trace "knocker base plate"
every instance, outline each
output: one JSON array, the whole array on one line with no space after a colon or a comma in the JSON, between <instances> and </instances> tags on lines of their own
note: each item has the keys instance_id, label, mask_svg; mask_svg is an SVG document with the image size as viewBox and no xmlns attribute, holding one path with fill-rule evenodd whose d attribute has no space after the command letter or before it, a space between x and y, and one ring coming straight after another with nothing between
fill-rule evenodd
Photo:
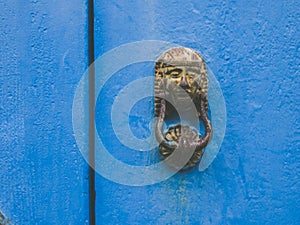
<instances>
[{"instance_id":1,"label":"knocker base plate","mask_svg":"<svg viewBox=\"0 0 300 225\"><path fill-rule=\"evenodd\" d=\"M183 171L196 165L201 159L204 152L204 148L208 145L212 137L212 129L210 120L208 116L208 99L207 95L208 87L208 79L205 62L199 53L191 49L181 47L177 47L168 50L161 55L156 62L155 71L155 116L157 117L155 129L156 134L156 138L159 143L159 151L164 159L170 157L177 149L178 153L168 164L178 170L178 164L182 166L181 157L189 150L193 151L190 158L180 170ZM180 111L184 114L188 114L194 109L196 109L194 117L198 118L198 122L203 122L205 132L203 136L195 129L188 125L182 125L182 121L179 121L179 124L169 127L164 131L163 127L168 117L167 115L174 114L173 110ZM170 107L170 102L174 107Z\"/></svg>"}]
</instances>

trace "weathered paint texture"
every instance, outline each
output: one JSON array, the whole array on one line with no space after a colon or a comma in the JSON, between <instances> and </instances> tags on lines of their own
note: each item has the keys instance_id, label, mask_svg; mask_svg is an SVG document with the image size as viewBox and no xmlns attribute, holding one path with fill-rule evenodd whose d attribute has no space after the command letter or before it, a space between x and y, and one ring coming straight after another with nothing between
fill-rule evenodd
<instances>
[{"instance_id":1,"label":"weathered paint texture","mask_svg":"<svg viewBox=\"0 0 300 225\"><path fill-rule=\"evenodd\" d=\"M88 168L76 145L72 129L72 116L71 112L73 97L76 86L87 66L87 8L86 1L81 0L69 1L4 1L0 0L0 133L0 210L15 224L29 225L38 224L88 224Z\"/></svg>"},{"instance_id":2,"label":"weathered paint texture","mask_svg":"<svg viewBox=\"0 0 300 225\"><path fill-rule=\"evenodd\" d=\"M194 49L202 54L221 85L226 102L227 112L227 127L225 139L217 158L207 170L201 173L196 170L187 173L179 174L162 183L145 187L129 187L116 184L97 176L97 224L298 224L300 220L300 185L299 176L300 172L299 109L300 96L299 55L299 22L300 1L275 1L271 0L237 1L233 0L223 1L191 1L163 1L153 0L149 1L96 1L95 14L95 30L96 56L128 42L150 39L164 40ZM113 155L119 159L135 165L149 163L147 156L124 148L113 135L110 123L110 109L113 99L121 89L135 78L151 74L153 63L132 66L117 73L108 83L99 97L96 109L96 118L99 132ZM142 138L150 134L146 126L153 113L153 105L150 99L138 103L132 111L130 119L133 133ZM150 161L157 157L151 156Z\"/></svg>"},{"instance_id":3,"label":"weathered paint texture","mask_svg":"<svg viewBox=\"0 0 300 225\"><path fill-rule=\"evenodd\" d=\"M298 224L300 220L300 181L299 104L300 100L299 49L300 2L296 0L210 1L174 1L102 1L95 1L95 31L96 57L121 44L148 39L164 40L197 50L203 55L209 67L220 82L227 105L227 131L221 150L214 162L206 171L200 173L196 170L177 175L166 181L155 185L143 187L129 187L116 184L97 176L97 224ZM88 224L88 168L77 147L73 136L71 111L74 92L80 78L87 67L87 47L88 43L87 24L87 2L79 0L67 1L8 1L0 0L0 204L0 211L15 224ZM98 131L105 130L102 135L114 156L125 162L137 165L147 164L158 158L157 154L148 156L139 152L123 149L110 129L110 107L117 92L135 78L151 74L153 66L150 62L123 69L111 79L99 98L96 109L96 122ZM130 122L134 134L142 139L150 133L146 125L153 116L153 100L147 99L138 103L132 111Z\"/></svg>"}]
</instances>

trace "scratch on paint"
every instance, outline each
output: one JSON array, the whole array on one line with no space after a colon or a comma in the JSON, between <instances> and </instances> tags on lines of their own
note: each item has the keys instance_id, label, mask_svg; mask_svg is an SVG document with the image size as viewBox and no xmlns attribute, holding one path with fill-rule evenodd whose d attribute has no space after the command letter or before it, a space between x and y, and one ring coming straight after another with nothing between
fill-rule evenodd
<instances>
[{"instance_id":1,"label":"scratch on paint","mask_svg":"<svg viewBox=\"0 0 300 225\"><path fill-rule=\"evenodd\" d=\"M11 221L0 212L0 225L12 225Z\"/></svg>"}]
</instances>

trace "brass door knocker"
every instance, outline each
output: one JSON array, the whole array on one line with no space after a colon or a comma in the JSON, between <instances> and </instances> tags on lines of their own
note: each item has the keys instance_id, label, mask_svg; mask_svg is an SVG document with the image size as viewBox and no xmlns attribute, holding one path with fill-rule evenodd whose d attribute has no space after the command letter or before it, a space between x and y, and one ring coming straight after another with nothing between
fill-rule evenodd
<instances>
[{"instance_id":1,"label":"brass door knocker","mask_svg":"<svg viewBox=\"0 0 300 225\"><path fill-rule=\"evenodd\" d=\"M208 116L208 79L205 61L200 54L190 48L176 47L166 51L157 59L155 67L155 102L154 104L156 121L155 124L155 134L156 138L159 143L159 152L164 158L168 157L177 149L183 153L188 148L193 148L193 154L185 165L181 170L193 167L200 161L204 152L204 148L209 144L213 134L210 120ZM164 124L168 114L172 114L174 109L167 99L170 99L188 113L193 104L196 109L197 117L203 123L205 131L203 135L191 126L180 124L176 124L168 127L167 130L163 130Z\"/></svg>"}]
</instances>

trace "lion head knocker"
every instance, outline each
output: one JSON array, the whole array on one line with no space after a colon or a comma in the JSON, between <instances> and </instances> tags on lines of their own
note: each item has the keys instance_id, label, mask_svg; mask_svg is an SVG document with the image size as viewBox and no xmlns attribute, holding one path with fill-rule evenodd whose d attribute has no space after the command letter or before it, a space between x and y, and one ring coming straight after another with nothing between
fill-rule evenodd
<instances>
[{"instance_id":1,"label":"lion head knocker","mask_svg":"<svg viewBox=\"0 0 300 225\"><path fill-rule=\"evenodd\" d=\"M212 128L210 120L208 116L208 80L206 66L205 62L201 55L192 49L180 47L176 47L166 51L157 59L155 67L155 115L156 119L155 126L155 134L156 138L159 143L159 152L165 159L169 156L177 149L184 153L186 148L193 148L193 154L182 170L192 167L199 162L204 152L204 148L208 145L212 137ZM171 113L172 108L166 99L170 99L188 113L193 103L197 113L197 117L203 123L205 131L203 136L198 131L191 127L186 125L179 124L169 127L166 132L162 131L167 113Z\"/></svg>"}]
</instances>

